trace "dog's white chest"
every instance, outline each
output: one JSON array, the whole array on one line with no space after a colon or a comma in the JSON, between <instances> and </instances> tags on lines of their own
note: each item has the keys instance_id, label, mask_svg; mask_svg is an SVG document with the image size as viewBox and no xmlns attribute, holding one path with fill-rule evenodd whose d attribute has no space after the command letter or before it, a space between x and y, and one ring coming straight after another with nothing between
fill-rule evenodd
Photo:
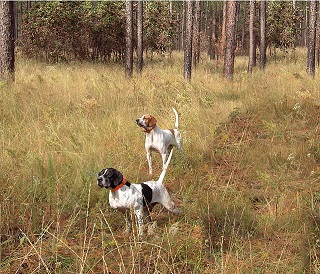
<instances>
[{"instance_id":1,"label":"dog's white chest","mask_svg":"<svg viewBox=\"0 0 320 274\"><path fill-rule=\"evenodd\" d=\"M146 140L145 145L146 149L152 149L156 150L160 153L165 153L167 149L167 147L171 144L175 144L174 140L175 140L174 136L169 130L168 132L160 130L159 128L156 128L153 132L146 134Z\"/></svg>"},{"instance_id":2,"label":"dog's white chest","mask_svg":"<svg viewBox=\"0 0 320 274\"><path fill-rule=\"evenodd\" d=\"M125 186L121 189L115 192L110 191L109 194L109 201L110 207L114 208L115 209L129 209L132 207L136 207L140 205L141 204L142 206L142 201L141 196L138 192L139 190L134 191L129 188ZM139 186L135 186L135 188L139 188Z\"/></svg>"}]
</instances>

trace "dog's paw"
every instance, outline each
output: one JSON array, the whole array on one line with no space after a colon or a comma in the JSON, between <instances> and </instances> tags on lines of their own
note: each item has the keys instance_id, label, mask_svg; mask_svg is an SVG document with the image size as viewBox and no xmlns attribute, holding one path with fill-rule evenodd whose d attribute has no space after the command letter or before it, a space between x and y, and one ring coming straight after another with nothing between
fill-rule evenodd
<instances>
[{"instance_id":1,"label":"dog's paw","mask_svg":"<svg viewBox=\"0 0 320 274\"><path fill-rule=\"evenodd\" d=\"M177 215L181 215L179 216L183 215L183 213L180 209L176 207L177 208L174 208L172 212Z\"/></svg>"}]
</instances>

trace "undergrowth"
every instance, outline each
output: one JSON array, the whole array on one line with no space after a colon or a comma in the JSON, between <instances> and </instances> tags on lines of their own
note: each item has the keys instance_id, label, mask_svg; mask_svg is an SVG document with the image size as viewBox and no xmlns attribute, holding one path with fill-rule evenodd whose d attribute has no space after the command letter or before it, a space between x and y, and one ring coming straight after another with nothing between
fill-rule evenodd
<instances>
[{"instance_id":1,"label":"undergrowth","mask_svg":"<svg viewBox=\"0 0 320 274\"><path fill-rule=\"evenodd\" d=\"M1 84L0 109L1 113L0 236L0 273L288 273L319 272L320 240L319 236L320 214L320 170L319 107L318 73L313 80L304 73L304 52L297 52L297 63L286 61L268 64L264 72L256 71L250 76L244 73L247 60L237 56L235 81L231 82L223 80L217 65L205 60L193 74L192 83L185 83L181 76L182 56L175 52L171 60L167 57L157 57L157 66L147 62L142 76L136 75L130 80L124 80L122 66L107 64L64 64L48 65L29 60L17 59L16 81L9 85ZM179 113L179 127L184 139L184 153L175 151L164 183L183 212L184 216L174 216L158 206L152 214L153 223L148 226L146 236L140 241L136 236L136 227L130 235L123 233L125 224L122 214L109 208L108 201L108 190L97 188L95 175L104 167L116 167L133 183L150 180L144 149L144 134L133 122L144 113L151 113L156 117L161 128L171 128L175 122L171 107L175 107ZM154 180L161 172L161 158L154 154Z\"/></svg>"}]
</instances>

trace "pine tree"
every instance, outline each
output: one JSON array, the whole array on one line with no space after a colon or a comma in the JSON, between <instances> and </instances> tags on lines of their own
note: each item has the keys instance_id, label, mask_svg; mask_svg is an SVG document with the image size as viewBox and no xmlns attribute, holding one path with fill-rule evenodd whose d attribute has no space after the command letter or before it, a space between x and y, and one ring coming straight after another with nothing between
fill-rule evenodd
<instances>
[{"instance_id":1,"label":"pine tree","mask_svg":"<svg viewBox=\"0 0 320 274\"><path fill-rule=\"evenodd\" d=\"M9 80L13 78L14 74L15 66L14 68L15 61L15 57L14 52L15 48L14 43L14 1L0 1L0 79L5 81Z\"/></svg>"},{"instance_id":2,"label":"pine tree","mask_svg":"<svg viewBox=\"0 0 320 274\"><path fill-rule=\"evenodd\" d=\"M191 0L187 0L185 3L185 28L184 49L184 79L188 80L189 81L191 80L191 76L192 58L192 21L193 13L192 2Z\"/></svg>"},{"instance_id":3,"label":"pine tree","mask_svg":"<svg viewBox=\"0 0 320 274\"><path fill-rule=\"evenodd\" d=\"M126 78L130 78L132 77L133 69L133 38L132 40L133 34L133 3L131 0L127 0L126 3L126 35L125 39L126 43L125 64L125 74Z\"/></svg>"},{"instance_id":4,"label":"pine tree","mask_svg":"<svg viewBox=\"0 0 320 274\"><path fill-rule=\"evenodd\" d=\"M237 6L237 2L235 1L227 1L226 12L226 41L224 55L223 77L227 79L233 79L234 67L235 50L236 38L235 36L236 32L236 24Z\"/></svg>"}]
</instances>

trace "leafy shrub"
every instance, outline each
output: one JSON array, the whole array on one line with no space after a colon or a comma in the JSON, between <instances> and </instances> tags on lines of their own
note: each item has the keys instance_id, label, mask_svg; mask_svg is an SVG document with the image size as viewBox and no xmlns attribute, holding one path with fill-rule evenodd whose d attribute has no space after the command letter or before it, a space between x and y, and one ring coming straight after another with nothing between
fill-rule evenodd
<instances>
[{"instance_id":1,"label":"leafy shrub","mask_svg":"<svg viewBox=\"0 0 320 274\"><path fill-rule=\"evenodd\" d=\"M268 43L280 49L285 50L290 48L294 48L296 41L297 35L300 30L300 25L302 21L302 12L298 6L294 7L291 2L279 1L273 1L268 7L267 31L267 35Z\"/></svg>"},{"instance_id":2,"label":"leafy shrub","mask_svg":"<svg viewBox=\"0 0 320 274\"><path fill-rule=\"evenodd\" d=\"M24 56L52 62L79 60L97 61L122 60L124 55L125 47L125 3L120 1L92 2L91 1L79 2L75 1L67 2L47 1L49 2L35 2L31 9L24 13L21 29L21 35L18 43ZM145 47L154 50L163 52L168 49L171 45L175 30L173 17L170 13L168 3L153 2L145 4L144 11L144 38Z\"/></svg>"}]
</instances>

